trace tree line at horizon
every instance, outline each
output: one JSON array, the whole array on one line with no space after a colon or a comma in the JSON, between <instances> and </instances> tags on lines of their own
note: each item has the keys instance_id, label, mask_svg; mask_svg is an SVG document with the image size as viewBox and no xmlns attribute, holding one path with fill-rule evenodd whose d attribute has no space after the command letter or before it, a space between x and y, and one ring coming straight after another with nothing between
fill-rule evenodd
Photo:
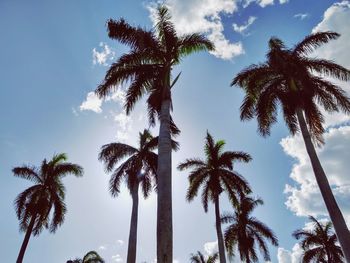
<instances>
[{"instance_id":1,"label":"tree line at horizon","mask_svg":"<svg viewBox=\"0 0 350 263\"><path fill-rule=\"evenodd\" d=\"M139 187L146 198L154 187L157 194L157 262L172 263L173 256L172 201L171 174L172 169L171 160L172 150L179 150L179 145L174 139L180 132L171 115L173 104L170 94L181 74L172 79L172 69L186 56L194 52L214 50L214 45L204 36L197 33L181 36L177 34L168 9L164 5L157 8L157 22L152 31L130 25L123 19L107 21L108 36L128 46L131 50L118 58L107 71L104 80L95 91L99 98L105 98L120 85L128 83L125 106L125 110L128 115L139 99L148 94L146 103L150 125L154 126L158 119L160 125L158 136L153 137L147 129L139 133L139 145L135 147L117 142L110 143L102 146L98 159L104 163L106 172L111 173L109 189L113 197L120 192L121 181L125 182L132 198L132 209L127 256L127 263L136 263ZM304 251L303 262L350 262L350 234L315 150L314 144L321 146L323 142L324 118L320 110L320 106L327 111L350 113L350 99L341 88L320 76L332 77L344 81L350 81L350 71L332 61L308 57L314 49L341 36L334 32L319 32L307 36L290 50L279 38L271 37L265 62L251 65L237 74L230 84L244 89L245 95L240 110L242 120L257 119L259 133L263 136L270 136L270 128L277 120L277 111L281 108L285 122L292 136L301 131L314 173L331 221L324 224L310 217L315 227L311 230L298 230L292 235L301 241L301 246ZM278 241L271 229L251 214L256 206L263 204L262 200L252 196L252 190L245 178L234 170L235 161L249 162L252 158L245 152L224 151L225 140L216 141L207 130L204 149L205 159L194 158L188 159L178 165L179 170L190 170L188 178L189 184L186 199L192 201L201 189L201 200L206 213L210 202L214 204L218 252L206 259L201 252L191 255L191 262L213 262L218 259L222 263L226 263L226 252L230 258L238 255L243 262L257 262L259 257L257 253L257 247L265 260L271 260L266 241L277 247ZM65 188L61 179L68 174L82 176L83 168L76 164L68 163L66 154L57 154L50 160L44 159L39 168L29 165L13 168L14 175L31 181L35 184L19 194L15 201L16 214L20 222L20 230L26 232L17 260L21 263L31 235L37 236L45 228L54 233L63 222L66 211L64 200ZM220 197L222 193L226 194L232 206L233 213L220 214ZM97 253L88 253L92 258L80 262L102 262ZM221 224L229 224L223 233ZM330 230L334 226L335 234Z\"/></svg>"}]
</instances>

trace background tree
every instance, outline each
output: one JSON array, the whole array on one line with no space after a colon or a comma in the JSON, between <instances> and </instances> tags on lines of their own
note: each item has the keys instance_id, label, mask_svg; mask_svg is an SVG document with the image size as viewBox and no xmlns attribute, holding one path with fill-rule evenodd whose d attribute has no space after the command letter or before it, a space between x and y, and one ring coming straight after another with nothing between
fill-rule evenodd
<instances>
[{"instance_id":1,"label":"background tree","mask_svg":"<svg viewBox=\"0 0 350 263\"><path fill-rule=\"evenodd\" d=\"M212 201L215 207L216 227L218 242L220 262L226 263L224 242L221 227L220 214L219 197L221 193L225 191L233 204L237 203L240 195L250 192L250 187L243 177L233 170L233 162L238 161L248 162L252 159L249 154L243 152L223 151L225 142L222 140L215 142L212 136L207 131L206 141L204 149L206 157L206 161L196 158L188 159L184 162L178 165L178 170L192 169L189 175L189 187L187 193L187 200L192 201L199 191L200 187L203 187L202 198L202 204L206 213L208 209L208 202Z\"/></svg>"},{"instance_id":2,"label":"background tree","mask_svg":"<svg viewBox=\"0 0 350 263\"><path fill-rule=\"evenodd\" d=\"M284 119L290 131L294 136L300 128L316 179L343 251L348 262L350 262L350 235L343 216L334 197L327 178L316 153L312 140L319 144L323 144L324 118L318 106L322 106L328 112L342 111L350 114L350 101L344 90L319 76L331 77L344 81L350 80L350 71L343 67L327 60L307 57L313 50L321 45L339 37L336 32L319 32L306 37L292 49L286 48L282 40L275 38L270 39L266 62L258 65L252 65L236 75L231 84L240 86L246 93L241 109L241 120L247 120L257 116L259 131L263 136L270 135L270 126L277 121L278 104L281 104Z\"/></svg>"},{"instance_id":3,"label":"background tree","mask_svg":"<svg viewBox=\"0 0 350 263\"><path fill-rule=\"evenodd\" d=\"M263 256L265 261L270 261L270 254L265 239L271 242L273 246L278 246L278 241L271 229L269 228L263 223L251 215L256 206L264 204L261 199L254 199L247 196L243 196L235 207L235 212L232 214L226 214L221 219L221 223L230 223L230 224L225 231L225 242L228 253L232 257L236 248L240 255L241 260L247 263L254 262L258 262L258 256L256 250L257 245Z\"/></svg>"},{"instance_id":4,"label":"background tree","mask_svg":"<svg viewBox=\"0 0 350 263\"><path fill-rule=\"evenodd\" d=\"M67 263L105 263L105 262L101 256L95 251L89 251L84 257L83 259L79 259L79 258L72 260L68 260Z\"/></svg>"},{"instance_id":5,"label":"background tree","mask_svg":"<svg viewBox=\"0 0 350 263\"><path fill-rule=\"evenodd\" d=\"M132 197L132 210L129 236L127 262L130 263L136 263L137 236L138 214L138 207L139 199L138 195L139 185L141 183L142 192L145 198L149 196L152 186L152 177L156 174L158 155L152 151L157 147L158 139L153 137L148 130L144 130L143 133L139 133L139 145L137 149L129 145L121 143L112 143L102 146L99 156L100 161L104 162L107 173L113 171L110 181L110 191L113 196L117 196L120 191L120 186L122 179L125 179L128 188ZM119 162L126 158L128 158L115 169L114 168Z\"/></svg>"},{"instance_id":6,"label":"background tree","mask_svg":"<svg viewBox=\"0 0 350 263\"><path fill-rule=\"evenodd\" d=\"M83 168L76 164L66 162L67 158L66 154L62 153L53 156L50 161L44 160L39 168L33 166L25 165L13 168L12 172L15 176L29 180L35 184L19 194L15 200L15 207L17 216L20 222L20 230L26 232L16 263L22 263L26 249L31 235L37 236L45 227L53 234L64 221L64 217L66 212L66 206L64 202L65 192L65 188L62 182L62 178L68 174L72 174L76 176L82 176L83 172Z\"/></svg>"},{"instance_id":7,"label":"background tree","mask_svg":"<svg viewBox=\"0 0 350 263\"><path fill-rule=\"evenodd\" d=\"M332 222L327 222L323 224L316 219L312 216L309 217L313 224L313 229L299 229L294 232L293 235L297 240L301 239L299 244L304 251L302 257L302 262L305 263L313 262L330 263L338 263L343 262L343 254L341 250L340 246L337 245L337 236L332 231Z\"/></svg>"},{"instance_id":8,"label":"background tree","mask_svg":"<svg viewBox=\"0 0 350 263\"><path fill-rule=\"evenodd\" d=\"M214 263L218 260L219 256L218 253L214 253L213 255L209 255L206 259L205 256L199 251L198 250L196 254L191 254L190 262L193 263Z\"/></svg>"},{"instance_id":9,"label":"background tree","mask_svg":"<svg viewBox=\"0 0 350 263\"><path fill-rule=\"evenodd\" d=\"M154 126L156 117L160 120L158 154L158 165L157 172L158 176L157 213L157 262L172 263L173 258L172 249L173 244L172 215L171 154L171 130L174 134L179 131L174 124L170 115L170 111L172 107L171 88L175 83L179 75L171 83L171 73L174 66L180 63L181 59L190 54L197 51L213 49L213 44L201 34L193 34L181 36L177 35L168 10L165 6L158 6L157 11L157 22L153 30L149 31L139 27L132 26L123 19L117 20L108 20L108 36L130 47L129 53L122 55L110 68L107 72L103 83L98 86L95 93L101 98L106 97L122 83L130 83L126 96L125 109L129 115L135 104L143 95L148 94L147 103L150 123Z\"/></svg>"}]
</instances>

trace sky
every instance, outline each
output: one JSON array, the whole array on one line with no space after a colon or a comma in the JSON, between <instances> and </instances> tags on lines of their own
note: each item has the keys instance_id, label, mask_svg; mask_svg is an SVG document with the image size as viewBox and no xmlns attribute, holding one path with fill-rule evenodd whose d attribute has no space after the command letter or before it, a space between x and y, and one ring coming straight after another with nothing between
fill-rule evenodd
<instances>
[{"instance_id":1,"label":"sky","mask_svg":"<svg viewBox=\"0 0 350 263\"><path fill-rule=\"evenodd\" d=\"M0 0L1 57L0 62L0 212L0 239L3 262L14 262L24 237L20 232L13 204L17 195L32 184L28 181L12 176L11 168L24 164L39 165L44 158L50 158L56 153L66 152L69 160L84 167L84 175L81 179L69 176L63 179L66 189L67 214L64 223L54 235L44 231L37 237L32 237L27 249L24 262L29 263L47 262L60 263L83 255L90 250L95 250L108 262L126 262L127 243L131 210L131 198L125 187L117 198L113 198L108 191L108 177L97 157L101 145L116 141L136 145L139 132L148 127L144 99L139 102L133 112L127 117L122 107L127 86L119 87L115 93L103 101L97 98L93 92L102 80L109 65L128 49L107 37L106 20L124 18L131 24L151 28L154 21L155 1L87 0L38 1ZM312 215L322 220L327 219L327 213L314 179L301 136L290 137L281 117L272 129L271 136L263 138L256 131L256 120L241 123L238 110L244 94L239 88L229 86L232 79L242 68L264 61L270 36L277 36L291 47L312 32L332 30L341 33L341 38L315 51L311 56L330 59L350 69L350 53L347 46L350 41L350 1L308 0L169 0L166 3L171 11L177 32L183 34L197 32L205 34L217 47L212 53L197 53L186 58L174 70L174 76L181 71L181 76L173 91L174 119L182 131L178 139L182 148L173 157L174 262L188 262L189 255L199 250L208 255L216 249L215 219L213 205L205 214L199 199L187 204L185 196L188 185L187 173L176 171L176 165L190 157L202 157L205 134L207 130L217 139L225 139L225 150L247 151L254 158L250 164L236 164L234 168L249 181L255 195L264 199L264 205L255 210L254 215L272 229L279 239L279 247L270 247L271 262L297 263L302 251L290 233L299 228L307 227L307 216ZM350 226L350 178L348 174L350 167L350 128L349 115L326 115L325 147L317 149L336 198ZM156 255L156 197L154 193L146 200L140 200L137 262L154 262ZM221 197L222 212L233 211L227 199ZM338 83L350 94L349 83ZM156 126L150 130L156 136L158 131Z\"/></svg>"}]
</instances>

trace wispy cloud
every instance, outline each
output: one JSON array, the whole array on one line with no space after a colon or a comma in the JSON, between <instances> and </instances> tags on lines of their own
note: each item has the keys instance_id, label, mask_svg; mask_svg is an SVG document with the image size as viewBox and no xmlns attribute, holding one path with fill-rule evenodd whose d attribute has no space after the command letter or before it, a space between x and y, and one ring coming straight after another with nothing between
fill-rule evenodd
<instances>
[{"instance_id":1,"label":"wispy cloud","mask_svg":"<svg viewBox=\"0 0 350 263\"><path fill-rule=\"evenodd\" d=\"M251 16L250 16L247 21L247 22L241 25L239 25L235 23L233 25L233 30L238 33L243 34L244 34L251 25L256 21L257 17Z\"/></svg>"},{"instance_id":2,"label":"wispy cloud","mask_svg":"<svg viewBox=\"0 0 350 263\"><path fill-rule=\"evenodd\" d=\"M106 43L100 42L99 47L100 52L95 48L92 50L93 62L94 65L99 64L97 65L102 65L107 66L108 64L107 62L114 59L115 55L115 53Z\"/></svg>"},{"instance_id":3,"label":"wispy cloud","mask_svg":"<svg viewBox=\"0 0 350 263\"><path fill-rule=\"evenodd\" d=\"M112 261L117 262L123 262L123 259L120 254L115 254L117 255L114 255L111 257Z\"/></svg>"},{"instance_id":4,"label":"wispy cloud","mask_svg":"<svg viewBox=\"0 0 350 263\"><path fill-rule=\"evenodd\" d=\"M300 13L296 14L292 17L297 18L299 18L297 19L303 20L309 17L310 15L307 13Z\"/></svg>"},{"instance_id":5,"label":"wispy cloud","mask_svg":"<svg viewBox=\"0 0 350 263\"><path fill-rule=\"evenodd\" d=\"M82 111L92 111L97 113L101 113L102 111L101 107L103 100L98 98L96 94L93 92L89 92L87 95L86 99L82 103L79 108L81 112ZM73 112L74 114L74 111Z\"/></svg>"}]
</instances>

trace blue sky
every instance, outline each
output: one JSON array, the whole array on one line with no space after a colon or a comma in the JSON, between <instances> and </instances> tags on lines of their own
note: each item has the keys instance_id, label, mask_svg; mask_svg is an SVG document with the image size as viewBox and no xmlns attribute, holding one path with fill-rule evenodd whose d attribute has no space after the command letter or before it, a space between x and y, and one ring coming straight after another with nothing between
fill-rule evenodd
<instances>
[{"instance_id":1,"label":"blue sky","mask_svg":"<svg viewBox=\"0 0 350 263\"><path fill-rule=\"evenodd\" d=\"M136 143L138 132L148 126L144 111L146 106L142 100L129 117L122 112L123 89L103 103L90 94L102 80L109 64L128 49L107 38L105 23L107 19L123 17L132 24L152 28L152 1L91 0L35 1L0 0L1 57L0 62L1 95L0 100L0 187L0 240L3 262L14 262L24 236L19 229L13 206L14 197L31 184L12 176L11 169L24 163L37 164L56 153L67 152L70 161L83 165L85 173L83 178L68 177L63 180L67 188L66 199L68 211L65 222L55 235L44 232L38 237L31 238L24 260L29 263L44 262L59 263L82 255L90 250L96 250L109 262L125 262L132 200L125 189L119 197L113 199L108 192L108 175L104 173L103 167L97 160L98 149L104 144L118 140L132 144ZM296 262L299 251L291 235L294 230L304 226L308 213L323 219L326 215L299 137L290 138L281 118L269 138L262 138L256 132L256 120L242 123L239 119L239 108L243 95L240 90L229 86L231 79L244 67L264 60L268 38L278 36L291 46L313 31L332 30L342 33L342 37L334 43L323 48L313 55L331 59L350 69L350 54L346 47L350 37L347 23L350 19L350 3L346 1L291 0L287 1L257 0L249 1L227 0L168 0L178 32L202 32L215 42L217 49L214 54L202 53L189 56L173 72L183 72L173 92L174 118L182 132L179 138L181 149L173 156L174 248L174 260L187 263L189 254L198 251L209 251L216 240L213 207L205 214L198 199L188 205L185 200L187 185L186 172L179 172L174 168L187 157L202 157L205 132L209 130L216 139L226 139L226 150L242 150L251 154L254 160L249 164L238 164L236 168L251 184L255 194L265 200L265 205L256 210L255 215L274 230L280 242L279 248L271 248L272 262ZM345 176L349 168L350 129L348 115L326 116L327 123L326 146L319 151L334 190L347 219L350 220L350 179ZM140 203L139 216L138 262L153 262L155 255L156 200L154 193L149 199ZM222 211L231 211L228 201L222 197ZM349 92L349 85L340 84ZM157 135L157 128L151 131Z\"/></svg>"}]
</instances>

